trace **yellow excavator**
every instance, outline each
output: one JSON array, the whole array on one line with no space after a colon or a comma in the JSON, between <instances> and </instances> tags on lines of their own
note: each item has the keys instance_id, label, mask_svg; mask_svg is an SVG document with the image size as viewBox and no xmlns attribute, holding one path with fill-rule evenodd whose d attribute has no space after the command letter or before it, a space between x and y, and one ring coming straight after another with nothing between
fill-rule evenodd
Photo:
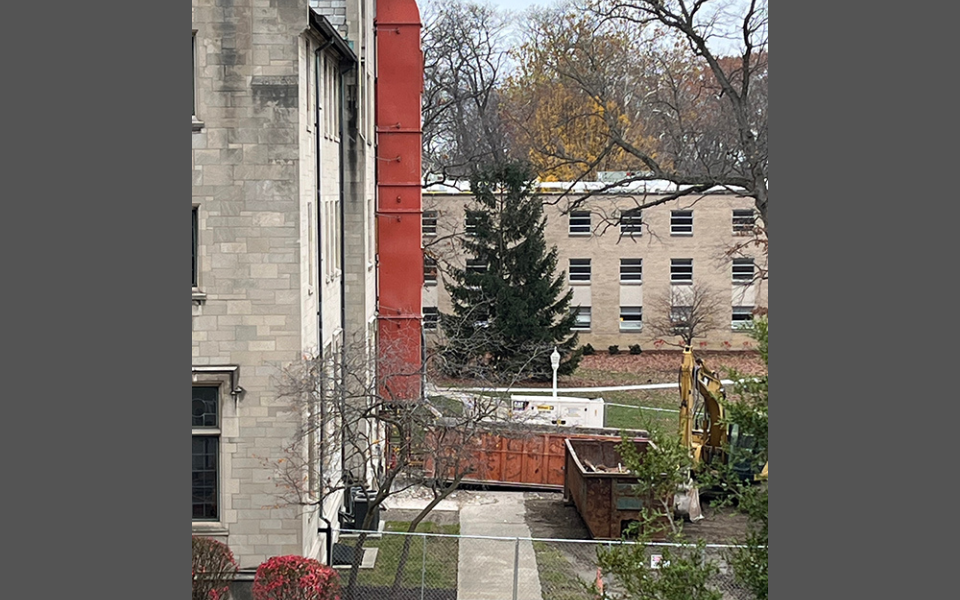
<instances>
[{"instance_id":1,"label":"yellow excavator","mask_svg":"<svg viewBox=\"0 0 960 600\"><path fill-rule=\"evenodd\" d=\"M680 438L684 446L690 449L695 470L701 465L717 460L726 463L729 459L727 448L749 447L749 442L738 435L735 426L727 426L722 401L726 398L723 385L718 375L706 367L701 359L695 358L690 346L686 346L683 352L679 380L681 401L680 406ZM768 462L759 474L753 474L754 479L768 479Z\"/></svg>"}]
</instances>

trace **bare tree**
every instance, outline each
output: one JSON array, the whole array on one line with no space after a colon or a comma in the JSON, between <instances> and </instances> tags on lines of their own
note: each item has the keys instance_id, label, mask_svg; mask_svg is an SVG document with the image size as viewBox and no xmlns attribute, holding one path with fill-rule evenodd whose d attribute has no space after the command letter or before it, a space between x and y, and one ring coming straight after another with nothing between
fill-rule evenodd
<instances>
[{"instance_id":1,"label":"bare tree","mask_svg":"<svg viewBox=\"0 0 960 600\"><path fill-rule=\"evenodd\" d=\"M280 398L287 402L292 414L299 416L301 425L285 451L284 459L272 464L283 502L306 507L320 507L338 494L357 490L367 499L368 510L364 521L356 525L360 531L344 598L351 599L356 591L357 574L362 556L362 549L376 512L389 497L415 486L427 487L433 497L411 522L407 531L414 532L422 520L476 468L472 441L479 438L487 426L507 417L498 398L477 397L467 404L455 399L417 398L399 401L392 399L385 378L423 376L423 370L399 374L389 358L393 353L382 347L377 360L365 342L349 343L316 357L306 357L283 370L276 383ZM406 541L393 588L398 593L409 548Z\"/></svg>"},{"instance_id":2,"label":"bare tree","mask_svg":"<svg viewBox=\"0 0 960 600\"><path fill-rule=\"evenodd\" d=\"M666 337L679 336L684 345L691 345L695 337L701 337L721 326L724 321L727 304L708 286L698 283L688 285L671 285L670 292L654 297L648 304L650 309L649 318L645 317L646 325L655 334Z\"/></svg>"},{"instance_id":3,"label":"bare tree","mask_svg":"<svg viewBox=\"0 0 960 600\"><path fill-rule=\"evenodd\" d=\"M425 179L429 182L443 182L467 177L478 163L492 160L501 161L506 154L506 143L500 121L500 101L499 86L507 67L506 31L508 23L508 13L499 11L493 5L467 1L450 2L432 0L423 4L424 88L422 106L423 158L422 162Z\"/></svg>"}]
</instances>

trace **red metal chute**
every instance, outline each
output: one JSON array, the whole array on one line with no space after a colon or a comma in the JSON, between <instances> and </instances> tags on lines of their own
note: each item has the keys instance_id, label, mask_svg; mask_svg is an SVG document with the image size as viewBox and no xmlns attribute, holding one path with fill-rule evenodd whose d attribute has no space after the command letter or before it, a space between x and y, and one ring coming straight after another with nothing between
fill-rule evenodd
<instances>
[{"instance_id":1,"label":"red metal chute","mask_svg":"<svg viewBox=\"0 0 960 600\"><path fill-rule=\"evenodd\" d=\"M423 283L423 260L421 246L421 96L423 85L423 56L420 45L421 24L419 10L414 0L378 0L375 26L377 46L376 114L377 150L377 201L379 373L382 382L381 393L395 400L415 399L420 397L422 354L422 328L421 290Z\"/></svg>"}]
</instances>

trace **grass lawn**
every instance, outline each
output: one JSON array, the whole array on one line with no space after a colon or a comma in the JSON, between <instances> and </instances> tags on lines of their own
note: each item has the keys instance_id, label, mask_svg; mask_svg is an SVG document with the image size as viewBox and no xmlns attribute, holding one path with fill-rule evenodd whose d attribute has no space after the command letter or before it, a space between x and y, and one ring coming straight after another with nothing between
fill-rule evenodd
<instances>
[{"instance_id":1,"label":"grass lawn","mask_svg":"<svg viewBox=\"0 0 960 600\"><path fill-rule=\"evenodd\" d=\"M572 566L564 555L556 548L545 542L534 541L533 546L536 557L541 587L544 597L553 600L592 600L596 597L588 593L578 578Z\"/></svg>"},{"instance_id":2,"label":"grass lawn","mask_svg":"<svg viewBox=\"0 0 960 600\"><path fill-rule=\"evenodd\" d=\"M403 586L420 588L422 580L426 588L457 589L458 543L457 538L429 538L426 543L426 552L424 556L424 536L412 536L408 558L403 575ZM399 565L399 561L404 541L409 536L384 534L381 538L367 538L363 548L379 548L374 569L361 569L358 574L358 586L387 587L392 586ZM421 522L416 532L426 533L459 534L459 524L437 525L431 522ZM385 532L406 531L409 526L409 522L387 521L384 528ZM349 568L338 569L345 584L349 576ZM352 546L356 541L352 539L342 539L340 543ZM424 575L420 572L425 565Z\"/></svg>"}]
</instances>

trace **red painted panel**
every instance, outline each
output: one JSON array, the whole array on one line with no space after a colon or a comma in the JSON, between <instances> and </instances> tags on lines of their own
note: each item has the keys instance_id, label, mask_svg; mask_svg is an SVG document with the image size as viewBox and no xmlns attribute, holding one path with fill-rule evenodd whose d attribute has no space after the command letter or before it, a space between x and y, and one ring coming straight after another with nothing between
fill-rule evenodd
<instances>
[{"instance_id":1,"label":"red painted panel","mask_svg":"<svg viewBox=\"0 0 960 600\"><path fill-rule=\"evenodd\" d=\"M379 233L379 271L380 275L379 308L381 316L388 318L400 316L419 316L421 312L421 290L423 283L423 254L419 243L412 245L407 240L415 235L419 241L421 221L419 212L409 214L381 214L377 217Z\"/></svg>"},{"instance_id":2,"label":"red painted panel","mask_svg":"<svg viewBox=\"0 0 960 600\"><path fill-rule=\"evenodd\" d=\"M382 213L399 212L418 212L417 218L419 218L419 214L421 203L421 192L420 183L414 185L383 185L379 186L378 202L379 202L378 210Z\"/></svg>"},{"instance_id":3,"label":"red painted panel","mask_svg":"<svg viewBox=\"0 0 960 600\"><path fill-rule=\"evenodd\" d=\"M415 0L378 0L376 24L378 72L376 94L377 156L378 313L380 338L380 375L388 380L386 392L395 399L412 399L420 396L421 336L421 291L423 274L421 241L421 198L419 185L421 177L421 94L423 83L423 63L420 45L420 16Z\"/></svg>"},{"instance_id":4,"label":"red painted panel","mask_svg":"<svg viewBox=\"0 0 960 600\"><path fill-rule=\"evenodd\" d=\"M415 133L380 132L378 136L377 162L379 171L380 182L384 185L395 183L417 184L421 183L421 134ZM412 152L410 148L416 148L416 152Z\"/></svg>"}]
</instances>

